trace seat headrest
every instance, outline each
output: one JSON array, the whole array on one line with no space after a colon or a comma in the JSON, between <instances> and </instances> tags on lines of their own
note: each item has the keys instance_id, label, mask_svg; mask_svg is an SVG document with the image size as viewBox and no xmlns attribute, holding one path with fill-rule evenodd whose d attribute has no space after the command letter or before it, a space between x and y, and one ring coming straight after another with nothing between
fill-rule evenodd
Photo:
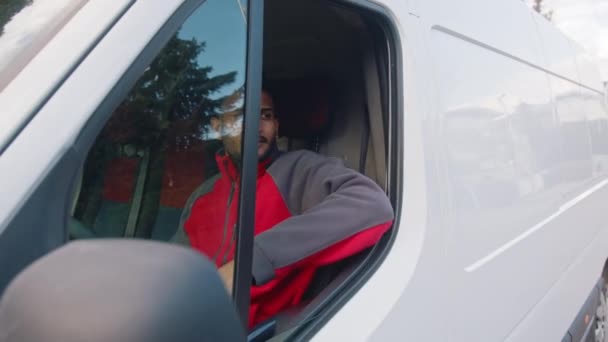
<instances>
[{"instance_id":1,"label":"seat headrest","mask_svg":"<svg viewBox=\"0 0 608 342\"><path fill-rule=\"evenodd\" d=\"M269 89L273 95L275 110L280 123L279 135L285 137L299 139L308 139L314 137L322 137L328 131L330 122L329 97L329 83L325 80L317 78L311 78L307 79L301 79L274 81Z\"/></svg>"}]
</instances>

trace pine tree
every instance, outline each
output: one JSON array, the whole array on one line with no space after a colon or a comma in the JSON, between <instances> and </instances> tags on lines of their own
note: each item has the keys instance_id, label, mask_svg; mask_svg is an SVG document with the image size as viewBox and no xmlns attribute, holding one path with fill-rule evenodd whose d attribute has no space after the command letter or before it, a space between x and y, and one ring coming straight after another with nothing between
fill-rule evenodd
<instances>
[{"instance_id":1,"label":"pine tree","mask_svg":"<svg viewBox=\"0 0 608 342\"><path fill-rule=\"evenodd\" d=\"M198 61L199 56L204 53L205 43L194 40L182 40L175 35L139 79L133 89L120 106L115 114L115 122L107 125L106 132L114 137L117 132L127 134L129 142L139 146L148 146L166 136L167 130L172 130L173 139L186 139L193 136L199 137L211 117L217 114L224 98L215 96L224 86L234 82L236 75L236 71L215 76L209 76L213 71L212 66L199 66ZM115 126L125 127L126 121L138 132L123 132Z\"/></svg>"}]
</instances>

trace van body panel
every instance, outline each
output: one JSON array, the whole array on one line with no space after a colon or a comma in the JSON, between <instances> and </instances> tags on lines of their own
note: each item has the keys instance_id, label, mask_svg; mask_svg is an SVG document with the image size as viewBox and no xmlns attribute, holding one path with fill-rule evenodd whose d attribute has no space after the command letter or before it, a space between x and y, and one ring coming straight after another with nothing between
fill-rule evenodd
<instances>
[{"instance_id":1,"label":"van body panel","mask_svg":"<svg viewBox=\"0 0 608 342\"><path fill-rule=\"evenodd\" d=\"M370 340L529 341L550 341L562 339L600 276L607 254L606 211L602 209L608 200L608 182L603 161L608 131L604 129L607 108L601 106L601 87L589 57L544 19L519 2L451 1L408 1L409 11L400 2L387 0L381 2L392 14L402 36L404 103L404 161L404 192L403 213L395 243L386 259L369 281L319 333L318 340L347 337L354 340ZM408 178L420 165L424 165L426 194ZM369 308L374 308L365 325L345 327ZM423 127L418 142L412 140L412 127ZM425 221L417 218L422 207L416 200L424 202L426 213ZM406 252L402 248L418 250L415 260ZM411 235L420 230L420 224L426 224L416 240ZM407 144L422 144L417 150ZM372 317L388 311L381 319Z\"/></svg>"}]
</instances>

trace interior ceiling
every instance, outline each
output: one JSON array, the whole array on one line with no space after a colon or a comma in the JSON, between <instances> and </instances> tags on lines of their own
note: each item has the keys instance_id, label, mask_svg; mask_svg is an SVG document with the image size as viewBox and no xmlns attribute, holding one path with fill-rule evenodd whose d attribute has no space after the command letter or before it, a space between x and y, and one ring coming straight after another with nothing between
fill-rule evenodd
<instances>
[{"instance_id":1,"label":"interior ceiling","mask_svg":"<svg viewBox=\"0 0 608 342\"><path fill-rule=\"evenodd\" d=\"M357 53L357 46L358 36L356 27L362 25L358 15L344 9L335 7L331 2L320 0L266 0L265 17L264 48L264 72L266 77L274 79L281 78L300 78L315 74L329 75L334 78L339 74L352 70L353 62L357 60L352 55Z\"/></svg>"}]
</instances>

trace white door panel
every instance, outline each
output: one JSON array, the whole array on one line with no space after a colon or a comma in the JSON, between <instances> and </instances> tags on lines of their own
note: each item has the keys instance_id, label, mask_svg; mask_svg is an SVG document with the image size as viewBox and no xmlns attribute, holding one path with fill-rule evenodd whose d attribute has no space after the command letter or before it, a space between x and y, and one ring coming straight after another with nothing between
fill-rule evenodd
<instances>
[{"instance_id":1,"label":"white door panel","mask_svg":"<svg viewBox=\"0 0 608 342\"><path fill-rule=\"evenodd\" d=\"M14 136L36 110L77 64L80 60L103 35L106 30L113 24L134 0L89 0L74 16L42 49L16 77L0 93L0 107L2 111L0 118L0 150L4 149Z\"/></svg>"}]
</instances>

